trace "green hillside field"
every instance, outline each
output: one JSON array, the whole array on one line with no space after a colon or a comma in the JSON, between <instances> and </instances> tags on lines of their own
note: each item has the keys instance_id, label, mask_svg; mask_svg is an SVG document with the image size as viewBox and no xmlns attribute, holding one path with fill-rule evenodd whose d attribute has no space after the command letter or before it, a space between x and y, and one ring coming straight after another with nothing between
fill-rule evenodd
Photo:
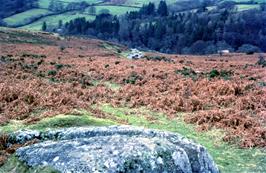
<instances>
[{"instance_id":1,"label":"green hillside field","mask_svg":"<svg viewBox=\"0 0 266 173\"><path fill-rule=\"evenodd\" d=\"M146 4L150 1L142 0L126 0L119 3L114 3L117 1L106 2L103 0L60 0L60 2L63 2L65 6L72 2L80 2L84 1L90 4L94 4L95 8L95 14L90 14L89 7L84 11L72 11L64 12L60 14L53 12L48 9L51 0L39 0L39 8L32 9L24 12L13 15L8 17L3 20L9 27L18 27L31 30L41 30L44 21L49 26L57 26L59 21L62 20L64 24L69 21L78 17L84 17L89 20L93 20L96 14L97 15L104 11L108 11L110 14L117 15L121 15L131 11L137 11L144 4ZM259 8L259 4L238 4L237 7L239 11L247 10L255 8ZM177 2L179 0L166 0L167 4L172 4ZM161 0L149 0L157 5ZM255 0L254 2L262 3L266 0ZM234 0L238 2L245 2L250 0ZM210 9L215 8L215 5L207 8ZM193 10L196 11L197 9Z\"/></svg>"},{"instance_id":2,"label":"green hillside field","mask_svg":"<svg viewBox=\"0 0 266 173\"><path fill-rule=\"evenodd\" d=\"M45 22L47 23L47 26L57 26L60 20L64 21L62 22L64 23L69 22L69 21L79 17L84 17L88 20L94 20L95 18L95 16L79 13L78 11L74 11L72 12L68 12L56 15L55 15L44 17L37 21L30 24L26 25L20 28L30 30L37 30L35 31L41 30L44 21Z\"/></svg>"},{"instance_id":3,"label":"green hillside field","mask_svg":"<svg viewBox=\"0 0 266 173\"><path fill-rule=\"evenodd\" d=\"M53 13L46 9L32 9L21 13L19 13L15 15L5 18L4 21L5 22L10 26L23 25L27 24L28 23L34 18L47 15Z\"/></svg>"}]
</instances>

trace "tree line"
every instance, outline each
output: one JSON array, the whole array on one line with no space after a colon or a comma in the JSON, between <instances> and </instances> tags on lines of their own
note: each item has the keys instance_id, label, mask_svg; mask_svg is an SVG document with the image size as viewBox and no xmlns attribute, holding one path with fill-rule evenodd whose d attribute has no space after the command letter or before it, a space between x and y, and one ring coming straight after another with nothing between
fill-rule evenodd
<instances>
[{"instance_id":1,"label":"tree line","mask_svg":"<svg viewBox=\"0 0 266 173\"><path fill-rule=\"evenodd\" d=\"M221 7L210 11L203 6L196 11L191 11L179 13L170 13L167 5L165 1L161 1L157 9L153 3L146 4L138 11L131 12L119 17L108 14L99 14L94 21L88 21L84 18L78 18L62 25L60 29L63 34L80 35L94 36L98 38L122 43L131 47L135 47L145 49L150 49L162 52L170 53L193 54L206 54L217 53L217 51L227 49L231 51L236 51L250 53L255 52L266 51L266 11L263 3L260 9L256 9L239 12L233 6L230 8Z\"/></svg>"}]
</instances>

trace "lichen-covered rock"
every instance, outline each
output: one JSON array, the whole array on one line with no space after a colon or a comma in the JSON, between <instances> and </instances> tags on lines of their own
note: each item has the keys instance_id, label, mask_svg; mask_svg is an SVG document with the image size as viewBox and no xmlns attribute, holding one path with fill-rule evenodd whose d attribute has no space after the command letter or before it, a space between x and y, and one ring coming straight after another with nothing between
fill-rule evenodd
<instances>
[{"instance_id":1,"label":"lichen-covered rock","mask_svg":"<svg viewBox=\"0 0 266 173\"><path fill-rule=\"evenodd\" d=\"M215 173L219 172L215 164L205 148L177 134L166 132L128 126L113 126L109 127L79 128L71 128L39 133L27 131L24 136L22 131L17 134L14 140L25 141L30 140L35 138L46 141L36 144L18 149L16 154L20 160L25 162L29 166L41 166L43 165L52 167L61 172L105 172L109 173L118 172L147 172L162 173L160 172L170 173L174 172L179 173L190 173L194 172L201 173ZM22 139L25 135L27 139Z\"/></svg>"}]
</instances>

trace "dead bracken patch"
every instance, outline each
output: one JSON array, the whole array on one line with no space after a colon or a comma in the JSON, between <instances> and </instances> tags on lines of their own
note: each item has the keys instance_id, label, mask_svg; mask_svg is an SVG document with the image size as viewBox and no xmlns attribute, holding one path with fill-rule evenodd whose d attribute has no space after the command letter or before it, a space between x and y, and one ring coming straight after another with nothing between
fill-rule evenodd
<instances>
[{"instance_id":1,"label":"dead bracken patch","mask_svg":"<svg viewBox=\"0 0 266 173\"><path fill-rule=\"evenodd\" d=\"M256 64L258 55L247 55L237 54L226 57L213 56L209 57L191 56L181 56L163 55L169 61L150 61L145 59L133 60L119 58L101 46L101 42L97 40L85 40L72 38L68 40L56 40L56 45L49 45L1 43L0 64L0 125L5 124L14 119L32 123L36 122L47 116L53 116L60 113L68 113L76 109L86 109L98 117L105 118L115 118L93 109L89 107L98 103L109 103L114 106L145 107L165 113L170 117L176 117L178 112L186 112L185 120L189 123L197 124L200 130L207 130L213 127L224 129L227 133L224 140L237 143L243 147L266 147L266 132L266 89L258 84L266 81L266 72L264 68ZM121 85L116 91L102 83L107 81ZM64 52L59 49L64 44ZM217 61L208 61L213 58ZM95 81L100 84L95 85Z\"/></svg>"},{"instance_id":2,"label":"dead bracken patch","mask_svg":"<svg viewBox=\"0 0 266 173\"><path fill-rule=\"evenodd\" d=\"M2 166L11 154L12 154L19 148L25 146L31 145L38 142L38 140L36 139L29 141L24 144L15 144L8 146L8 139L10 137L6 134L0 134L0 166Z\"/></svg>"}]
</instances>

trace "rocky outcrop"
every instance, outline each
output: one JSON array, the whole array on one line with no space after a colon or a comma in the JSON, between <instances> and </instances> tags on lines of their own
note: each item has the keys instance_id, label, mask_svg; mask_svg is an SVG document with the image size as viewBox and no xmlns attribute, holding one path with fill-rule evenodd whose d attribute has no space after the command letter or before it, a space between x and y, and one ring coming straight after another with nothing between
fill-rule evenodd
<instances>
[{"instance_id":1,"label":"rocky outcrop","mask_svg":"<svg viewBox=\"0 0 266 173\"><path fill-rule=\"evenodd\" d=\"M20 132L16 134L13 140L22 143L34 139L39 139L44 141L30 146L19 148L16 153L19 159L24 162L29 166L50 166L61 172L106 172L110 173L115 172L150 172L159 173L163 172L188 173L215 173L219 172L217 167L208 153L205 148L177 134L166 132L128 126L113 126L109 127L79 128L71 128L52 131L42 132L32 131Z\"/></svg>"}]
</instances>

